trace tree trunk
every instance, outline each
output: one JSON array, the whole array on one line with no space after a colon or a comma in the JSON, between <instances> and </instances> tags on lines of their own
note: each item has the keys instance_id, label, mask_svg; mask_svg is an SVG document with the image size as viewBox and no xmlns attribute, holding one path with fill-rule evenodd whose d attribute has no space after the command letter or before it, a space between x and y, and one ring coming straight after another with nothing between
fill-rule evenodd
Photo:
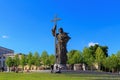
<instances>
[{"instance_id":1,"label":"tree trunk","mask_svg":"<svg viewBox=\"0 0 120 80\"><path fill-rule=\"evenodd\" d=\"M114 68L112 68L112 73L114 73Z\"/></svg>"},{"instance_id":2,"label":"tree trunk","mask_svg":"<svg viewBox=\"0 0 120 80\"><path fill-rule=\"evenodd\" d=\"M22 66L22 73L24 70L24 66Z\"/></svg>"},{"instance_id":3,"label":"tree trunk","mask_svg":"<svg viewBox=\"0 0 120 80\"><path fill-rule=\"evenodd\" d=\"M9 69L9 73L10 71L10 67L8 67Z\"/></svg>"},{"instance_id":4,"label":"tree trunk","mask_svg":"<svg viewBox=\"0 0 120 80\"><path fill-rule=\"evenodd\" d=\"M106 67L105 68L105 72L107 72Z\"/></svg>"},{"instance_id":5,"label":"tree trunk","mask_svg":"<svg viewBox=\"0 0 120 80\"><path fill-rule=\"evenodd\" d=\"M91 71L93 71L93 67L91 65Z\"/></svg>"},{"instance_id":6,"label":"tree trunk","mask_svg":"<svg viewBox=\"0 0 120 80\"><path fill-rule=\"evenodd\" d=\"M119 72L118 68L117 67L117 72Z\"/></svg>"},{"instance_id":7,"label":"tree trunk","mask_svg":"<svg viewBox=\"0 0 120 80\"><path fill-rule=\"evenodd\" d=\"M36 72L37 70L37 65L36 67Z\"/></svg>"},{"instance_id":8,"label":"tree trunk","mask_svg":"<svg viewBox=\"0 0 120 80\"><path fill-rule=\"evenodd\" d=\"M100 64L98 64L98 69L100 72Z\"/></svg>"},{"instance_id":9,"label":"tree trunk","mask_svg":"<svg viewBox=\"0 0 120 80\"><path fill-rule=\"evenodd\" d=\"M109 71L110 73L110 68Z\"/></svg>"}]
</instances>

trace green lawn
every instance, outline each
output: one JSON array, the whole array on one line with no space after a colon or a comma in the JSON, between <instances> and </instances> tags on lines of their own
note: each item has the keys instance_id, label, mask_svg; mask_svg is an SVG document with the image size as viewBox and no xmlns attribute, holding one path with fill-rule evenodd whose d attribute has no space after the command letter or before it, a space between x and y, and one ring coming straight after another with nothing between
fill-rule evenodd
<instances>
[{"instance_id":1,"label":"green lawn","mask_svg":"<svg viewBox=\"0 0 120 80\"><path fill-rule=\"evenodd\" d=\"M88 74L65 74L61 73L63 74L58 74L44 73L0 73L0 80L120 80L120 78L117 74L116 76L110 75L102 75Z\"/></svg>"}]
</instances>

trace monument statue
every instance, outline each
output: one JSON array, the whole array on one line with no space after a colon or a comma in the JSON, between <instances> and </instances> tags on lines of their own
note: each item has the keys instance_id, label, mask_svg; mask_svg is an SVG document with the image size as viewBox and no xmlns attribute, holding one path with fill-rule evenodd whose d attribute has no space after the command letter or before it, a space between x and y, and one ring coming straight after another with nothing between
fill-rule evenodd
<instances>
[{"instance_id":1,"label":"monument statue","mask_svg":"<svg viewBox=\"0 0 120 80\"><path fill-rule=\"evenodd\" d=\"M71 38L67 35L69 34L65 32L64 33L63 28L59 28L59 30L57 33L56 29L57 31L57 21L61 20L59 17L58 19L56 15L54 19L54 20L51 21L55 23L53 30L52 28L52 34L55 38L55 54L56 60L55 61L55 65L62 66L64 66L65 68L67 61L67 47L66 49L67 45L67 44L70 39Z\"/></svg>"},{"instance_id":2,"label":"monument statue","mask_svg":"<svg viewBox=\"0 0 120 80\"><path fill-rule=\"evenodd\" d=\"M56 33L56 24L52 30L52 33L53 35L56 39L57 40L55 46L56 44L56 64L65 65L66 65L67 59L67 53L66 55L67 51L67 48L66 47L68 42L70 38L68 35L69 34L65 32L64 33L63 28L59 28L59 33Z\"/></svg>"}]
</instances>

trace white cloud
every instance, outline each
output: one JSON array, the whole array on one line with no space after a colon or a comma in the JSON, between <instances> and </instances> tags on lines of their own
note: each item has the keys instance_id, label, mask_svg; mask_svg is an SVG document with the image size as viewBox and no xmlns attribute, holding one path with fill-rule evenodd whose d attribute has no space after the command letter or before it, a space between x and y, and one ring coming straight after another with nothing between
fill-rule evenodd
<instances>
[{"instance_id":1,"label":"white cloud","mask_svg":"<svg viewBox=\"0 0 120 80\"><path fill-rule=\"evenodd\" d=\"M92 42L88 43L89 48L90 46L94 46L96 44L100 44L98 43L97 43Z\"/></svg>"},{"instance_id":2,"label":"white cloud","mask_svg":"<svg viewBox=\"0 0 120 80\"><path fill-rule=\"evenodd\" d=\"M6 39L9 38L7 35L3 35L2 38Z\"/></svg>"}]
</instances>

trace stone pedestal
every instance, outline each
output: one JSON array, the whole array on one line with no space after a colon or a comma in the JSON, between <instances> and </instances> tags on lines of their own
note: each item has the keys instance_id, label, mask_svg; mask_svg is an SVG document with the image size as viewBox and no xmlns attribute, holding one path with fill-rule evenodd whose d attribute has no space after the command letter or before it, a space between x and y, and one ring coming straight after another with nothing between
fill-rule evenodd
<instances>
[{"instance_id":1,"label":"stone pedestal","mask_svg":"<svg viewBox=\"0 0 120 80\"><path fill-rule=\"evenodd\" d=\"M66 64L54 64L54 69L53 69L55 73L61 73L61 70L67 70L67 68Z\"/></svg>"},{"instance_id":2,"label":"stone pedestal","mask_svg":"<svg viewBox=\"0 0 120 80\"><path fill-rule=\"evenodd\" d=\"M86 68L85 64L82 64L82 68L84 72L86 69Z\"/></svg>"},{"instance_id":3,"label":"stone pedestal","mask_svg":"<svg viewBox=\"0 0 120 80\"><path fill-rule=\"evenodd\" d=\"M61 66L58 64L54 64L54 67L53 72L56 73L61 73Z\"/></svg>"},{"instance_id":4,"label":"stone pedestal","mask_svg":"<svg viewBox=\"0 0 120 80\"><path fill-rule=\"evenodd\" d=\"M74 64L74 70L82 70L82 64Z\"/></svg>"},{"instance_id":5,"label":"stone pedestal","mask_svg":"<svg viewBox=\"0 0 120 80\"><path fill-rule=\"evenodd\" d=\"M74 66L74 65L69 64L65 65L67 66L67 70L73 70Z\"/></svg>"}]
</instances>

